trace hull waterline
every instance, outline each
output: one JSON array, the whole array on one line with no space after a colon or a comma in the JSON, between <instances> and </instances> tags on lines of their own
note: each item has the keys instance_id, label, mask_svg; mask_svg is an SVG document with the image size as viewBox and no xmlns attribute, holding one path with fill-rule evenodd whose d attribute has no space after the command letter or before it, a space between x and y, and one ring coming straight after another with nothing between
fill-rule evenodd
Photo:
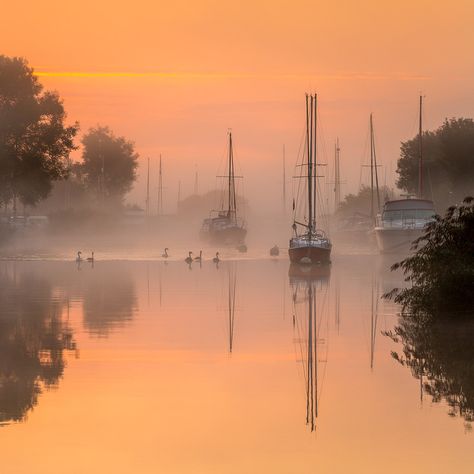
<instances>
[{"instance_id":1,"label":"hull waterline","mask_svg":"<svg viewBox=\"0 0 474 474\"><path fill-rule=\"evenodd\" d=\"M377 227L379 228L375 228L375 234L378 248L381 253L408 253L411 251L412 243L424 233L423 229L394 229Z\"/></svg>"},{"instance_id":2,"label":"hull waterline","mask_svg":"<svg viewBox=\"0 0 474 474\"><path fill-rule=\"evenodd\" d=\"M298 264L326 264L330 263L331 247L305 246L301 246L299 247L290 247L288 251L291 263Z\"/></svg>"}]
</instances>

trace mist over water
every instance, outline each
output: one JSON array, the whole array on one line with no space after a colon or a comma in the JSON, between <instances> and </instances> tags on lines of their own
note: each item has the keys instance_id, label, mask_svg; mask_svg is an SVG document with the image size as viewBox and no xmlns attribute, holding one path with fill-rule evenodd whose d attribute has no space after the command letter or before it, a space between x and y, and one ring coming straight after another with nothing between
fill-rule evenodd
<instances>
[{"instance_id":1,"label":"mist over water","mask_svg":"<svg viewBox=\"0 0 474 474\"><path fill-rule=\"evenodd\" d=\"M400 472L408 463L414 472L450 472L470 472L472 438L468 421L461 413L450 417L451 408L447 398L434 399L422 385L431 380L427 372L423 384L391 356L392 351L403 352L403 344L381 334L397 325L398 306L380 299L381 294L402 283L400 276L388 271L391 261L376 255L335 255L331 266L314 268L309 272L291 267L285 255L278 259L256 258L254 249L241 259L237 252L217 265L208 260L188 266L184 261L155 259L136 261L99 260L77 266L74 261L0 261L1 294L0 381L0 441L4 449L2 465L6 472L64 473L64 466L49 456L20 456L20 451L46 453L52 444L63 459L73 459L76 472L112 472L122 473L137 472L338 472Z\"/></svg>"}]
</instances>

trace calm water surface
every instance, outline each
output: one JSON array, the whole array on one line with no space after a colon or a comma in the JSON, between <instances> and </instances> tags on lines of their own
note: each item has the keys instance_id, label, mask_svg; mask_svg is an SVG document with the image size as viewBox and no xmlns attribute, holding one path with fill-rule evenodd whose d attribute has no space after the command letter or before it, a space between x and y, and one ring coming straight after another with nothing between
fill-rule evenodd
<instances>
[{"instance_id":1,"label":"calm water surface","mask_svg":"<svg viewBox=\"0 0 474 474\"><path fill-rule=\"evenodd\" d=\"M469 473L474 471L474 438L469 421L473 410L472 349L466 367L465 350L450 351L451 341L393 340L384 334L397 324L397 307L379 297L401 282L386 270L390 264L377 256L351 256L335 259L331 269L319 269L310 275L290 267L287 260L250 259L189 266L180 261L97 261L94 266L62 261L0 261L0 420L1 472L26 474L87 473L370 473L391 472ZM409 361L404 366L392 356Z\"/></svg>"}]
</instances>

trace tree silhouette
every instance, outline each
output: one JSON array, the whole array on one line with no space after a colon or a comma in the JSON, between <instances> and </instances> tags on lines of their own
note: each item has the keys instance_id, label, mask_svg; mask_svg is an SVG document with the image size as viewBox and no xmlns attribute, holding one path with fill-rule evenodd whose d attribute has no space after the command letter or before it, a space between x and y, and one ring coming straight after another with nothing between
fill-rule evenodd
<instances>
[{"instance_id":1,"label":"tree silhouette","mask_svg":"<svg viewBox=\"0 0 474 474\"><path fill-rule=\"evenodd\" d=\"M371 207L372 193L370 186L362 185L357 194L353 194L351 193L345 196L343 201L340 203L336 212L339 217L349 217L355 214L359 214L369 216ZM392 193L388 187L382 186L380 189L381 205L383 205L383 201L391 198ZM377 206L375 198L375 207ZM376 213L379 210L375 209Z\"/></svg>"},{"instance_id":2,"label":"tree silhouette","mask_svg":"<svg viewBox=\"0 0 474 474\"><path fill-rule=\"evenodd\" d=\"M123 137L117 137L106 127L99 126L89 130L82 140L83 147L83 162L82 169L84 180L88 188L94 191L100 199L115 204L121 203L125 195L131 188L136 178L136 174L138 155L134 149L134 144Z\"/></svg>"},{"instance_id":3,"label":"tree silhouette","mask_svg":"<svg viewBox=\"0 0 474 474\"><path fill-rule=\"evenodd\" d=\"M444 122L442 126L433 132L423 132L423 143L425 196L431 196L436 203L443 206L460 202L464 196L469 195L474 187L474 120L467 118L452 118ZM402 143L397 170L399 177L396 185L401 189L411 194L418 194L419 160L419 135Z\"/></svg>"},{"instance_id":4,"label":"tree silhouette","mask_svg":"<svg viewBox=\"0 0 474 474\"><path fill-rule=\"evenodd\" d=\"M0 55L0 203L7 204L13 202L15 210L17 198L24 204L32 205L47 197L52 187L52 181L66 178L68 173L67 157L74 148L73 140L78 130L78 124L67 127L63 124L66 116L62 102L56 92L45 91L25 59Z\"/></svg>"}]
</instances>

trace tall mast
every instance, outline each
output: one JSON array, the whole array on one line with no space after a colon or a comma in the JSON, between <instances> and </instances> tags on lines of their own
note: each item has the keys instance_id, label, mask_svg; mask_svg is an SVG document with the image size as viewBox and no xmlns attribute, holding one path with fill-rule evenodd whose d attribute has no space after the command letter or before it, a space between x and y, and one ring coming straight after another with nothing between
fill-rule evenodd
<instances>
[{"instance_id":1,"label":"tall mast","mask_svg":"<svg viewBox=\"0 0 474 474\"><path fill-rule=\"evenodd\" d=\"M198 171L196 166L195 176L194 189L194 194L197 195L198 193Z\"/></svg>"},{"instance_id":2,"label":"tall mast","mask_svg":"<svg viewBox=\"0 0 474 474\"><path fill-rule=\"evenodd\" d=\"M423 97L424 96L420 95L419 100L419 181L418 190L419 198L423 198L423 144L422 135L423 131L422 126L423 126L422 121Z\"/></svg>"},{"instance_id":3,"label":"tall mast","mask_svg":"<svg viewBox=\"0 0 474 474\"><path fill-rule=\"evenodd\" d=\"M285 146L283 143L283 174L282 195L282 203L283 213L286 214L286 171L285 150Z\"/></svg>"},{"instance_id":4,"label":"tall mast","mask_svg":"<svg viewBox=\"0 0 474 474\"><path fill-rule=\"evenodd\" d=\"M317 197L317 177L318 179L317 172L317 94L314 94L314 118L313 141L313 160L314 164L313 165L314 169L313 176L313 210L314 230L316 230L316 213L317 205L316 207Z\"/></svg>"},{"instance_id":5,"label":"tall mast","mask_svg":"<svg viewBox=\"0 0 474 474\"><path fill-rule=\"evenodd\" d=\"M374 163L374 153L373 146L374 148L373 137L373 123L372 112L370 115L370 170L371 192L371 209L370 214L372 219L374 219Z\"/></svg>"},{"instance_id":6,"label":"tall mast","mask_svg":"<svg viewBox=\"0 0 474 474\"><path fill-rule=\"evenodd\" d=\"M235 219L236 213L236 198L235 189L234 168L233 153L232 134L233 133L229 132L229 160L228 167L229 165L228 174L228 217L234 216Z\"/></svg>"},{"instance_id":7,"label":"tall mast","mask_svg":"<svg viewBox=\"0 0 474 474\"><path fill-rule=\"evenodd\" d=\"M177 208L179 212L179 207L181 199L181 182L179 179L178 183L178 187L177 202Z\"/></svg>"},{"instance_id":8,"label":"tall mast","mask_svg":"<svg viewBox=\"0 0 474 474\"><path fill-rule=\"evenodd\" d=\"M311 138L312 134L313 104L313 95L310 96L310 103L308 103L308 95L306 95L306 115L307 129L306 133L307 137L307 168L308 190L308 229L310 237L312 232L313 207L312 192L312 142ZM308 108L310 105L310 111Z\"/></svg>"},{"instance_id":9,"label":"tall mast","mask_svg":"<svg viewBox=\"0 0 474 474\"><path fill-rule=\"evenodd\" d=\"M373 153L374 161L374 166L375 184L376 188L377 204L377 212L380 213L381 207L380 198L380 194L378 176L378 167L376 154L375 139L373 128L372 129Z\"/></svg>"},{"instance_id":10,"label":"tall mast","mask_svg":"<svg viewBox=\"0 0 474 474\"><path fill-rule=\"evenodd\" d=\"M150 190L149 186L150 182L150 159L148 156L147 161L147 175L146 194L146 215L148 218L150 211Z\"/></svg>"},{"instance_id":11,"label":"tall mast","mask_svg":"<svg viewBox=\"0 0 474 474\"><path fill-rule=\"evenodd\" d=\"M335 189L334 187L335 196L334 211L337 211L340 204L341 197L340 196L340 153L339 140L340 139L336 138L335 149L335 168L334 181Z\"/></svg>"},{"instance_id":12,"label":"tall mast","mask_svg":"<svg viewBox=\"0 0 474 474\"><path fill-rule=\"evenodd\" d=\"M377 212L380 212L380 195L378 177L377 163L375 143L374 129L373 124L373 117L370 113L370 149L371 161L370 165L371 171L371 215L372 219L375 219L375 211L374 207L375 192L377 197ZM373 187L375 182L375 188Z\"/></svg>"},{"instance_id":13,"label":"tall mast","mask_svg":"<svg viewBox=\"0 0 474 474\"><path fill-rule=\"evenodd\" d=\"M158 190L158 194L157 211L157 215L162 215L163 209L163 196L162 175L162 157L160 153L159 162L159 171Z\"/></svg>"}]
</instances>

